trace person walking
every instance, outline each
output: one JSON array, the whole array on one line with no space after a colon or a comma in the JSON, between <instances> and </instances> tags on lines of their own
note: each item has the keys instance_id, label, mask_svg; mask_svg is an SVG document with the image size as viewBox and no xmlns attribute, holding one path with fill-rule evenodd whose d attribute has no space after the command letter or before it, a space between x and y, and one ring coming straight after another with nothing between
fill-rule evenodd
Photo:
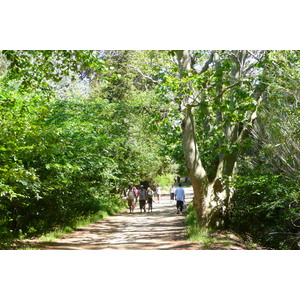
<instances>
[{"instance_id":1,"label":"person walking","mask_svg":"<svg viewBox=\"0 0 300 300\"><path fill-rule=\"evenodd\" d=\"M133 187L135 198L135 207L137 205L138 199L138 190L134 185Z\"/></svg>"},{"instance_id":2,"label":"person walking","mask_svg":"<svg viewBox=\"0 0 300 300\"><path fill-rule=\"evenodd\" d=\"M162 187L158 184L156 188L157 198L158 204L160 201L160 200L162 193Z\"/></svg>"},{"instance_id":3,"label":"person walking","mask_svg":"<svg viewBox=\"0 0 300 300\"><path fill-rule=\"evenodd\" d=\"M145 212L146 212L146 208L145 208L147 196L147 193L143 185L139 186L141 187L138 194L139 194L139 198L140 212L144 211Z\"/></svg>"},{"instance_id":4,"label":"person walking","mask_svg":"<svg viewBox=\"0 0 300 300\"><path fill-rule=\"evenodd\" d=\"M174 201L175 191L176 190L173 184L172 185L170 189L170 199L171 203L173 199Z\"/></svg>"},{"instance_id":5,"label":"person walking","mask_svg":"<svg viewBox=\"0 0 300 300\"><path fill-rule=\"evenodd\" d=\"M150 212L152 212L153 204L153 200L154 202L153 197L154 193L150 187L148 187L147 192L147 198L148 208L148 212L152 211Z\"/></svg>"},{"instance_id":6,"label":"person walking","mask_svg":"<svg viewBox=\"0 0 300 300\"><path fill-rule=\"evenodd\" d=\"M175 195L177 203L176 202L177 212L175 213L182 215L183 205L183 204L185 200L185 191L182 187L182 185L183 184L179 183L179 187L175 189Z\"/></svg>"},{"instance_id":7,"label":"person walking","mask_svg":"<svg viewBox=\"0 0 300 300\"><path fill-rule=\"evenodd\" d=\"M133 185L130 185L129 188L126 193L126 198L128 202L128 206L131 214L132 213L134 212L135 204L135 197L134 192Z\"/></svg>"}]
</instances>

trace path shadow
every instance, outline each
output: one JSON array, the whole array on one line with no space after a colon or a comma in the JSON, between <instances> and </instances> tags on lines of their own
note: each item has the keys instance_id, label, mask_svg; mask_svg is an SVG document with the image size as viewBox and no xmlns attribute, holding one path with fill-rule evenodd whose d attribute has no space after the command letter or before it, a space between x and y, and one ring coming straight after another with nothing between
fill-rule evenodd
<instances>
[{"instance_id":1,"label":"path shadow","mask_svg":"<svg viewBox=\"0 0 300 300\"><path fill-rule=\"evenodd\" d=\"M44 243L44 249L48 250L53 249L69 250L74 249L84 249L95 250L106 249L111 250L115 249L140 250L146 250L167 249L171 250L180 249L190 249L195 246L195 243L186 241L183 222L184 216L176 215L176 211L174 203L169 203L166 201L158 205L155 205L152 212L140 213L139 211L131 214L128 211L119 213L113 216L103 219L83 228L77 228L74 232L63 237L55 242Z\"/></svg>"}]
</instances>

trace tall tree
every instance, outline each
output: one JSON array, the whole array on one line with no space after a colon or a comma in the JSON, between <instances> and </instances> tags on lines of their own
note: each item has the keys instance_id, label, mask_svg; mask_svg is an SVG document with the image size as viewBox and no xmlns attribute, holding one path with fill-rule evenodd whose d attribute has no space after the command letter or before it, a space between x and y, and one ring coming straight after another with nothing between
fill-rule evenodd
<instances>
[{"instance_id":1,"label":"tall tree","mask_svg":"<svg viewBox=\"0 0 300 300\"><path fill-rule=\"evenodd\" d=\"M242 149L242 144L257 116L257 110L264 96L266 86L261 79L264 75L264 67L268 57L265 51L174 51L170 53L176 55L178 75L166 76L164 82L174 94L174 100L178 103L181 114L182 141L187 171L192 182L194 193L194 203L199 221L204 226L218 226L224 223L230 211L230 200L233 192L230 183L231 178L237 169L238 152ZM214 176L209 177L207 169L204 165L202 154L203 146L208 141L205 139L210 139L210 146L213 150L216 163ZM197 130L197 124L201 131Z\"/></svg>"}]
</instances>

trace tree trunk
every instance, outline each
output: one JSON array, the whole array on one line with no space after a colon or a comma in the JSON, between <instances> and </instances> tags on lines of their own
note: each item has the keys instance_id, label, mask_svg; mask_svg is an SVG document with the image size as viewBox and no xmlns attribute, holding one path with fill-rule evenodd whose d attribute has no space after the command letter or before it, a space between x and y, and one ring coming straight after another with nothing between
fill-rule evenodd
<instances>
[{"instance_id":1,"label":"tree trunk","mask_svg":"<svg viewBox=\"0 0 300 300\"><path fill-rule=\"evenodd\" d=\"M200 225L210 227L218 227L223 224L226 216L228 212L229 202L232 192L230 189L229 182L222 179L224 174L230 177L236 166L237 154L226 155L222 156L218 168L217 175L211 184L209 182L207 174L202 164L197 144L196 135L195 121L193 112L194 108L191 104L191 100L189 95L183 95L183 98L180 109L184 114L184 118L182 122L183 146L187 171L191 180L194 192L194 198L193 202L197 213L198 220ZM178 51L177 56L180 75L191 70L191 59L189 51Z\"/></svg>"},{"instance_id":2,"label":"tree trunk","mask_svg":"<svg viewBox=\"0 0 300 300\"><path fill-rule=\"evenodd\" d=\"M194 117L191 106L185 109L185 117L182 123L183 140L183 144L186 166L194 191L194 198L193 202L196 210L199 222L202 226L215 227L223 226L229 215L230 201L233 192L230 188L230 179L236 168L237 154L224 155L219 164L217 174L213 182L209 183L205 169L203 168L196 140L196 133ZM226 179L224 180L224 174Z\"/></svg>"},{"instance_id":3,"label":"tree trunk","mask_svg":"<svg viewBox=\"0 0 300 300\"><path fill-rule=\"evenodd\" d=\"M197 144L194 114L193 109L200 102L193 98L192 94L201 94L201 91L195 92L191 83L186 83L184 89L188 87L189 91L187 94L183 94L179 109L185 114L182 123L183 141L183 145L187 170L194 189L194 204L197 214L199 222L202 226L216 227L223 225L230 214L230 201L234 192L231 186L232 175L236 173L238 153L236 149L232 149L229 154L224 153L219 155L219 163L215 178L210 182L202 164ZM225 92L236 86L242 84L242 79L254 65L252 61L247 59L250 51L232 51L230 54L230 59L232 63L227 77L230 81L230 85L224 85L221 81L216 81L216 94L215 98L221 106L222 98ZM243 113L249 121L244 123L242 129L239 122L229 122L224 129L225 138L229 146L238 144L246 137L257 115L257 110L261 102L266 85L257 86L250 96L256 98L255 110L247 114ZM192 71L194 59L193 61L190 51L176 51L178 62L179 76L183 78ZM212 52L209 58L200 72L200 74L208 70L209 65L218 54ZM230 98L229 106L232 111L236 110L237 101L234 97ZM221 111L216 111L216 121L225 125ZM215 60L214 66L216 70L224 67ZM209 127L209 119L203 120L208 122L207 127ZM224 71L221 70L220 74Z\"/></svg>"},{"instance_id":4,"label":"tree trunk","mask_svg":"<svg viewBox=\"0 0 300 300\"><path fill-rule=\"evenodd\" d=\"M205 201L207 194L208 184L208 180L207 175L203 167L199 154L198 147L196 142L196 138L195 123L191 108L190 107L185 110L185 117L182 123L183 141L183 145L186 165L190 180L191 180L194 192L194 205L197 213L198 219L201 225L205 225L206 222L205 217L206 208Z\"/></svg>"},{"instance_id":5,"label":"tree trunk","mask_svg":"<svg viewBox=\"0 0 300 300\"><path fill-rule=\"evenodd\" d=\"M194 197L193 201L196 211L198 219L200 225L205 226L214 225L211 223L216 223L218 213L215 215L215 207L211 201L214 198L210 196L214 189L213 185L210 185L206 172L202 164L198 148L196 137L195 121L193 112L194 108L189 104L191 100L189 95L184 95L179 109L184 113L184 118L182 122L182 126L183 140L182 140L187 171L193 187L194 193ZM179 70L181 76L191 69L191 57L189 51L178 51L177 55Z\"/></svg>"}]
</instances>

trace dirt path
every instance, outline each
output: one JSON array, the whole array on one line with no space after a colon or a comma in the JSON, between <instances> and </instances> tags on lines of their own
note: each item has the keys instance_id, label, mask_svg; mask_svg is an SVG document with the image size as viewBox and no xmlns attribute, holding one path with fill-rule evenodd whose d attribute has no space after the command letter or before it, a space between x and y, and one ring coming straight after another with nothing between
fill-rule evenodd
<instances>
[{"instance_id":1,"label":"dirt path","mask_svg":"<svg viewBox=\"0 0 300 300\"><path fill-rule=\"evenodd\" d=\"M163 197L161 203L153 202L153 212L141 213L138 207L132 215L126 211L104 219L83 228L79 228L74 232L63 237L55 242L50 243L43 249L48 250L142 250L198 250L202 249L199 242L191 242L186 239L184 231L185 229L183 222L185 215L176 215L175 202L171 203L168 197ZM237 244L233 248L227 247L226 249L243 249ZM225 249L225 248L215 248L217 249Z\"/></svg>"},{"instance_id":2,"label":"dirt path","mask_svg":"<svg viewBox=\"0 0 300 300\"><path fill-rule=\"evenodd\" d=\"M140 213L139 207L136 208L134 213L130 214L126 211L104 219L83 228L79 228L74 232L63 237L45 248L43 249L88 250L99 250L101 249L110 250L114 249L119 250L140 250L177 249L199 249L196 243L189 242L185 239L183 222L184 216L175 214L175 202L172 203L164 196L160 203L153 203L153 212Z\"/></svg>"}]
</instances>

